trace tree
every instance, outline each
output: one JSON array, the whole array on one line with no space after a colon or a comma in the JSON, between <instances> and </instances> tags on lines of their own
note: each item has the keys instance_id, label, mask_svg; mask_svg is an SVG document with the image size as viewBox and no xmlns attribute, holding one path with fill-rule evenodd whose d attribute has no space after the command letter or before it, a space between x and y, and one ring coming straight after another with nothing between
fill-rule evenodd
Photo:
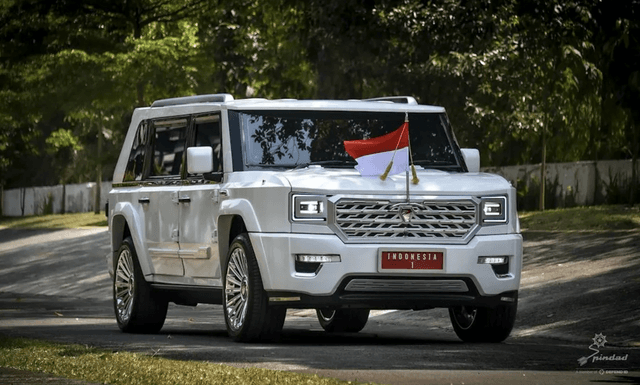
<instances>
[{"instance_id":1,"label":"tree","mask_svg":"<svg viewBox=\"0 0 640 385\"><path fill-rule=\"evenodd\" d=\"M102 132L110 132L113 143L105 147L111 159L116 156L133 106L145 104L145 94L158 98L193 92L194 84L193 77L197 26L187 19L211 6L211 2L202 0L154 1L84 2L19 0L3 4L0 13L0 76L8 80L0 91L7 96L0 108L0 121L6 125L0 146L3 157L3 179L10 184L24 185L64 183L88 180L96 169L93 155L100 144L97 121L108 121L110 126L101 128ZM69 156L45 151L58 141L52 133L70 133L80 140L82 146L74 148L74 160L87 159L83 162L71 162ZM55 158L54 162L43 162L41 158ZM37 170L35 174L22 172L26 170Z\"/></svg>"}]
</instances>

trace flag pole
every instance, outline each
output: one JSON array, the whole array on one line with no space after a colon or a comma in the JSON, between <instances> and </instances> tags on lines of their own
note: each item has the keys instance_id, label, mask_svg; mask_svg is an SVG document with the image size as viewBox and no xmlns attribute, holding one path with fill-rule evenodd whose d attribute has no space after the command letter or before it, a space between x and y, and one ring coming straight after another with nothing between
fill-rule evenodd
<instances>
[{"instance_id":1,"label":"flag pole","mask_svg":"<svg viewBox=\"0 0 640 385\"><path fill-rule=\"evenodd\" d=\"M410 132L408 132L409 146L408 145L409 152L411 169L412 173L412 178L411 180L413 184L417 184L420 182L419 181L413 160L411 145L411 141ZM405 112L405 121L407 124L409 121L408 116L408 112ZM407 125L407 129L409 130L408 124Z\"/></svg>"},{"instance_id":2,"label":"flag pole","mask_svg":"<svg viewBox=\"0 0 640 385\"><path fill-rule=\"evenodd\" d=\"M410 191L409 174L409 170L407 169L405 173L406 175L406 195L407 203L410 203ZM406 123L408 128L408 124L409 120L408 117L408 112L405 112L405 125ZM410 140L410 136L409 139L409 154L411 154Z\"/></svg>"},{"instance_id":3,"label":"flag pole","mask_svg":"<svg viewBox=\"0 0 640 385\"><path fill-rule=\"evenodd\" d=\"M410 203L410 186L409 179L410 181L409 174L409 170L406 170L406 195L407 203Z\"/></svg>"},{"instance_id":4,"label":"flag pole","mask_svg":"<svg viewBox=\"0 0 640 385\"><path fill-rule=\"evenodd\" d=\"M403 131L402 131L395 149L391 159L385 171L381 176L380 174L380 178L382 181L386 180L386 179L392 168L394 159L398 148L404 134L404 130L409 128L407 127L403 127ZM405 122L407 122L408 116L406 113L405 118Z\"/></svg>"}]
</instances>

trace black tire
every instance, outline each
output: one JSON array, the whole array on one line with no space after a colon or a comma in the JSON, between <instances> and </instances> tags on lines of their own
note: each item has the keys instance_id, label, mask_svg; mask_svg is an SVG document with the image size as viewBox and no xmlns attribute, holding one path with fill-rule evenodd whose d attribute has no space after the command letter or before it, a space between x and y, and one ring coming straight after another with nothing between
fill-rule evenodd
<instances>
[{"instance_id":1,"label":"black tire","mask_svg":"<svg viewBox=\"0 0 640 385\"><path fill-rule=\"evenodd\" d=\"M320 324L325 331L330 332L347 332L356 333L362 330L366 325L370 311L369 309L339 309L335 310L331 309L316 309L317 316Z\"/></svg>"},{"instance_id":2,"label":"black tire","mask_svg":"<svg viewBox=\"0 0 640 385\"><path fill-rule=\"evenodd\" d=\"M264 290L259 268L254 252L247 234L240 234L235 239L230 247L224 270L223 283L224 281L223 301L224 317L229 336L234 340L240 342L246 342L260 340L272 340L278 337L284 324L287 307L279 307L269 306L268 297Z\"/></svg>"},{"instance_id":3,"label":"black tire","mask_svg":"<svg viewBox=\"0 0 640 385\"><path fill-rule=\"evenodd\" d=\"M485 342L496 343L504 341L509 335L514 325L517 311L517 303L509 305L500 305L495 308L490 308L463 306L449 308L449 314L455 332L460 339L466 342Z\"/></svg>"},{"instance_id":4,"label":"black tire","mask_svg":"<svg viewBox=\"0 0 640 385\"><path fill-rule=\"evenodd\" d=\"M158 333L163 325L167 314L168 302L153 291L150 285L145 281L131 237L127 237L123 242L118 252L114 265L113 290L113 300L114 310L119 328L124 332L131 333Z\"/></svg>"}]
</instances>

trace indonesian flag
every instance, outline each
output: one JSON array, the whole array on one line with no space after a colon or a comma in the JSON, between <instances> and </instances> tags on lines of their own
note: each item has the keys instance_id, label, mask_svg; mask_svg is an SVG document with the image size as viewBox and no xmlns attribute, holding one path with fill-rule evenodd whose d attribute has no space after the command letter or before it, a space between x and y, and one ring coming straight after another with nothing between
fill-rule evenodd
<instances>
[{"instance_id":1,"label":"indonesian flag","mask_svg":"<svg viewBox=\"0 0 640 385\"><path fill-rule=\"evenodd\" d=\"M408 122L405 122L396 130L388 134L375 138L360 140L344 141L345 151L356 160L358 164L355 168L360 172L362 176L379 176L385 173L388 166L392 162L390 170L387 175L392 175L402 173L408 169L409 163L409 132Z\"/></svg>"}]
</instances>

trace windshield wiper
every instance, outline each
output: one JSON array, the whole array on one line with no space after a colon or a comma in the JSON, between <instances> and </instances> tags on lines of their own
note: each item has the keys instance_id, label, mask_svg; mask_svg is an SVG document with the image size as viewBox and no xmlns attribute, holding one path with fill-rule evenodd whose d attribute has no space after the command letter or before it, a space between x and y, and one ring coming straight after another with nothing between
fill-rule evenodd
<instances>
[{"instance_id":1,"label":"windshield wiper","mask_svg":"<svg viewBox=\"0 0 640 385\"><path fill-rule=\"evenodd\" d=\"M311 165L331 166L335 167L344 168L351 168L358 164L354 161L348 160L317 160L319 161L314 161L297 165L293 170L307 167Z\"/></svg>"},{"instance_id":2,"label":"windshield wiper","mask_svg":"<svg viewBox=\"0 0 640 385\"><path fill-rule=\"evenodd\" d=\"M420 161L415 161L415 165L423 168L424 169L434 169L446 171L453 171L457 170L461 171L462 167L457 164L453 164L447 161L436 161L422 160Z\"/></svg>"}]
</instances>

